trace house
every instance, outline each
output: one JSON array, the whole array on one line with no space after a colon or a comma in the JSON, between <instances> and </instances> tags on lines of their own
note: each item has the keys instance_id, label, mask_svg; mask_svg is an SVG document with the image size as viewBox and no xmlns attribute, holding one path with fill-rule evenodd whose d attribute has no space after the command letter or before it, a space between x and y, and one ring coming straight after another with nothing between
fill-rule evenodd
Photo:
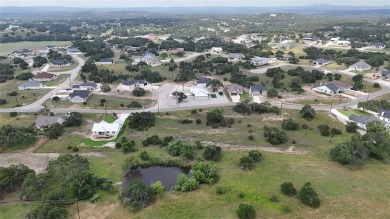
<instances>
[{"instance_id":1,"label":"house","mask_svg":"<svg viewBox=\"0 0 390 219\"><path fill-rule=\"evenodd\" d=\"M371 122L377 121L381 123L387 125L385 126L389 126L389 125L382 121L376 118L372 115L373 116L359 116L352 114L353 115L349 116L349 119L351 122L355 122L358 126L360 128L366 130L366 125Z\"/></svg>"},{"instance_id":2,"label":"house","mask_svg":"<svg viewBox=\"0 0 390 219\"><path fill-rule=\"evenodd\" d=\"M90 95L91 95L91 91L85 90L74 90L73 92L69 94L68 98L71 102L76 103L81 103L86 102Z\"/></svg>"},{"instance_id":3,"label":"house","mask_svg":"<svg viewBox=\"0 0 390 219\"><path fill-rule=\"evenodd\" d=\"M331 38L330 41L330 42L335 43L337 43L340 39L340 37L333 37L335 38Z\"/></svg>"},{"instance_id":4,"label":"house","mask_svg":"<svg viewBox=\"0 0 390 219\"><path fill-rule=\"evenodd\" d=\"M24 58L29 55L31 55L33 51L28 49L23 49L19 50L10 52L12 53L7 56L12 59L15 58Z\"/></svg>"},{"instance_id":5,"label":"house","mask_svg":"<svg viewBox=\"0 0 390 219\"><path fill-rule=\"evenodd\" d=\"M378 114L378 118L381 120L386 121L384 122L390 123L390 110L380 109L382 110L379 110Z\"/></svg>"},{"instance_id":6,"label":"house","mask_svg":"<svg viewBox=\"0 0 390 219\"><path fill-rule=\"evenodd\" d=\"M390 80L390 70L385 69L381 69L380 72L381 76L382 74L383 79L388 80Z\"/></svg>"},{"instance_id":7,"label":"house","mask_svg":"<svg viewBox=\"0 0 390 219\"><path fill-rule=\"evenodd\" d=\"M119 89L126 90L130 90L130 91L134 89L135 87L139 87L145 89L150 89L153 87L148 82L144 80L134 79L124 81L121 85L118 86Z\"/></svg>"},{"instance_id":8,"label":"house","mask_svg":"<svg viewBox=\"0 0 390 219\"><path fill-rule=\"evenodd\" d=\"M96 61L96 64L102 64L100 65L109 64L114 64L115 63L114 59L110 58L102 58L104 59L100 59L97 63Z\"/></svg>"},{"instance_id":9,"label":"house","mask_svg":"<svg viewBox=\"0 0 390 219\"><path fill-rule=\"evenodd\" d=\"M119 114L117 119L113 122L109 123L105 121L101 121L100 123L95 123L92 128L92 137L95 138L116 138L117 136L120 132L126 120L129 116L129 114Z\"/></svg>"},{"instance_id":10,"label":"house","mask_svg":"<svg viewBox=\"0 0 390 219\"><path fill-rule=\"evenodd\" d=\"M222 42L227 43L232 42L232 38L228 37L223 37L222 40Z\"/></svg>"},{"instance_id":11,"label":"house","mask_svg":"<svg viewBox=\"0 0 390 219\"><path fill-rule=\"evenodd\" d=\"M67 49L67 53L70 54L75 54L80 53L80 50L79 49L74 47L71 47Z\"/></svg>"},{"instance_id":12,"label":"house","mask_svg":"<svg viewBox=\"0 0 390 219\"><path fill-rule=\"evenodd\" d=\"M175 48L177 49L172 49L168 50L168 53L172 55L182 56L185 55L185 51L184 48Z\"/></svg>"},{"instance_id":13,"label":"house","mask_svg":"<svg viewBox=\"0 0 390 219\"><path fill-rule=\"evenodd\" d=\"M289 43L276 43L278 44L273 44L272 48L275 49L287 50L291 48L293 46Z\"/></svg>"},{"instance_id":14,"label":"house","mask_svg":"<svg viewBox=\"0 0 390 219\"><path fill-rule=\"evenodd\" d=\"M318 92L333 95L340 94L344 92L345 90L344 88L340 87L334 83L332 82L326 83L322 82L318 82L314 84L313 85L313 90Z\"/></svg>"},{"instance_id":15,"label":"house","mask_svg":"<svg viewBox=\"0 0 390 219\"><path fill-rule=\"evenodd\" d=\"M223 51L222 47L212 47L210 51L216 53L222 53Z\"/></svg>"},{"instance_id":16,"label":"house","mask_svg":"<svg viewBox=\"0 0 390 219\"><path fill-rule=\"evenodd\" d=\"M375 42L377 43L372 43L371 46L371 48L382 49L384 49L386 47L384 43L380 42Z\"/></svg>"},{"instance_id":17,"label":"house","mask_svg":"<svg viewBox=\"0 0 390 219\"><path fill-rule=\"evenodd\" d=\"M65 60L55 60L51 61L50 65L48 66L53 67L63 67L70 66L70 64L67 60L63 59Z\"/></svg>"},{"instance_id":18,"label":"house","mask_svg":"<svg viewBox=\"0 0 390 219\"><path fill-rule=\"evenodd\" d=\"M159 65L159 62L155 55L156 54L154 54L150 52L146 52L140 59L141 62L144 62L148 64L146 65L154 66Z\"/></svg>"},{"instance_id":19,"label":"house","mask_svg":"<svg viewBox=\"0 0 390 219\"><path fill-rule=\"evenodd\" d=\"M239 53L230 53L228 56L228 60L233 62L238 61L240 61L243 57L243 55Z\"/></svg>"},{"instance_id":20,"label":"house","mask_svg":"<svg viewBox=\"0 0 390 219\"><path fill-rule=\"evenodd\" d=\"M190 87L190 91L192 94L194 98L202 98L200 99L208 98L210 94L210 93L207 88L203 87Z\"/></svg>"},{"instance_id":21,"label":"house","mask_svg":"<svg viewBox=\"0 0 390 219\"><path fill-rule=\"evenodd\" d=\"M65 114L58 114L60 115L50 116L46 116L40 115L36 118L35 123L37 129L43 130L48 128L52 125L56 123L61 124L62 124L66 121L66 117L67 118Z\"/></svg>"},{"instance_id":22,"label":"house","mask_svg":"<svg viewBox=\"0 0 390 219\"><path fill-rule=\"evenodd\" d=\"M201 77L197 79L196 83L196 87L205 87L206 89L207 84L213 79L206 77Z\"/></svg>"},{"instance_id":23,"label":"house","mask_svg":"<svg viewBox=\"0 0 390 219\"><path fill-rule=\"evenodd\" d=\"M267 94L267 87L264 85L252 85L250 88L249 92L252 96L256 96L265 95Z\"/></svg>"},{"instance_id":24,"label":"house","mask_svg":"<svg viewBox=\"0 0 390 219\"><path fill-rule=\"evenodd\" d=\"M373 67L372 66L363 61L360 61L350 66L349 67L350 70L365 71L369 70Z\"/></svg>"},{"instance_id":25,"label":"house","mask_svg":"<svg viewBox=\"0 0 390 219\"><path fill-rule=\"evenodd\" d=\"M256 58L251 58L251 64L255 65L256 66L260 66L265 65L269 63L269 59L268 58L258 57L254 57Z\"/></svg>"},{"instance_id":26,"label":"house","mask_svg":"<svg viewBox=\"0 0 390 219\"><path fill-rule=\"evenodd\" d=\"M322 65L324 65L329 64L329 60L323 58L319 58L315 60L314 59L313 63L319 66Z\"/></svg>"},{"instance_id":27,"label":"house","mask_svg":"<svg viewBox=\"0 0 390 219\"><path fill-rule=\"evenodd\" d=\"M42 83L38 81L33 80L29 80L29 81L24 82L18 85L18 89L21 90L22 90L39 89L43 87Z\"/></svg>"},{"instance_id":28,"label":"house","mask_svg":"<svg viewBox=\"0 0 390 219\"><path fill-rule=\"evenodd\" d=\"M282 58L283 60L287 60L291 57L293 57L289 54L282 54Z\"/></svg>"},{"instance_id":29,"label":"house","mask_svg":"<svg viewBox=\"0 0 390 219\"><path fill-rule=\"evenodd\" d=\"M81 84L74 84L72 87L73 90L80 90L95 91L99 89L97 88L99 88L97 84L92 82L85 82Z\"/></svg>"},{"instance_id":30,"label":"house","mask_svg":"<svg viewBox=\"0 0 390 219\"><path fill-rule=\"evenodd\" d=\"M33 80L38 81L49 81L55 78L56 75L46 72L41 72L39 73L38 73L32 77Z\"/></svg>"},{"instance_id":31,"label":"house","mask_svg":"<svg viewBox=\"0 0 390 219\"><path fill-rule=\"evenodd\" d=\"M240 95L243 94L244 88L241 86L237 84L231 84L227 86L226 85L226 90L227 90L233 102L239 102L240 98Z\"/></svg>"}]
</instances>

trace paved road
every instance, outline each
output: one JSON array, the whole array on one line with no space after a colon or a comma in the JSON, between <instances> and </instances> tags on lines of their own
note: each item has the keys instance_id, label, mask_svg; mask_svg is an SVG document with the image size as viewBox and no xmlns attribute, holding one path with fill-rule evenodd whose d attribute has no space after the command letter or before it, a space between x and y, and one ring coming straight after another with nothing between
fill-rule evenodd
<instances>
[{"instance_id":1,"label":"paved road","mask_svg":"<svg viewBox=\"0 0 390 219\"><path fill-rule=\"evenodd\" d=\"M52 73L59 74L68 74L70 75L69 79L65 81L52 90L35 102L31 104L25 106L13 108L6 108L0 109L0 112L37 112L42 109L43 104L46 100L51 98L53 94L55 94L59 91L70 86L70 84L74 82L74 81L77 77L81 69L81 66L85 65L84 64L84 60L76 55L72 55L73 59L77 60L78 64L78 65L75 69L67 71L61 72L54 72Z\"/></svg>"},{"instance_id":2,"label":"paved road","mask_svg":"<svg viewBox=\"0 0 390 219\"><path fill-rule=\"evenodd\" d=\"M175 90L176 90L178 85L172 84L164 84L158 91L158 104L146 109L134 110L109 110L99 109L77 108L51 108L50 110L55 113L73 112L90 113L104 113L106 112L110 113L114 112L119 113L128 113L145 111L158 112L164 112L193 109L230 106L233 106L237 103L220 103L216 104L202 103L196 106L184 103L178 104L177 105L169 104L167 100L168 96ZM21 107L15 108L0 109L0 112L10 112L14 111L19 112L36 112L40 110L44 101L52 97L51 95L66 87L68 87L70 82L73 82L77 77L82 65L84 64L84 60L74 55L72 57L78 61L79 65L74 69L66 72L62 72L61 74L71 74L70 79L66 81L37 101L29 105ZM367 95L363 95L346 103L331 106L329 105L313 106L314 109L319 110L328 111L331 109L340 109L344 107L349 107L357 105L360 102L376 98L385 94L390 93L390 82L379 80L365 79L369 82L381 84L382 90ZM298 110L302 108L303 104L285 104L278 102L271 103L276 106L280 106L282 104L283 109L294 109ZM303 65L293 65L285 63L286 62L277 61L276 65L270 66L268 68L275 67L279 67L287 65L295 66L310 67ZM326 70L346 75L352 76L356 73L345 71L337 71L324 68ZM267 68L262 68L253 70L250 72L261 74L266 72Z\"/></svg>"}]
</instances>

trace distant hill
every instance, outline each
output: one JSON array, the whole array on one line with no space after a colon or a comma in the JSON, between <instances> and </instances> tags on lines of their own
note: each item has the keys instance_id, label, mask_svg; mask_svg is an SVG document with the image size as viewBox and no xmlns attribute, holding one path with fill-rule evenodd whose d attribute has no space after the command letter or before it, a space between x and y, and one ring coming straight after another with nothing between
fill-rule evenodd
<instances>
[{"instance_id":1,"label":"distant hill","mask_svg":"<svg viewBox=\"0 0 390 219\"><path fill-rule=\"evenodd\" d=\"M302 6L267 7L163 7L126 8L88 8L66 7L49 7L45 6L39 7L0 7L0 16L4 16L26 14L33 14L45 12L47 13L54 12L76 12L91 11L114 12L119 11L142 12L172 14L247 14L270 13L286 13L309 14L330 15L337 16L360 15L372 15L383 16L390 15L390 5L382 6L340 6L332 5L314 4L316 5Z\"/></svg>"}]
</instances>

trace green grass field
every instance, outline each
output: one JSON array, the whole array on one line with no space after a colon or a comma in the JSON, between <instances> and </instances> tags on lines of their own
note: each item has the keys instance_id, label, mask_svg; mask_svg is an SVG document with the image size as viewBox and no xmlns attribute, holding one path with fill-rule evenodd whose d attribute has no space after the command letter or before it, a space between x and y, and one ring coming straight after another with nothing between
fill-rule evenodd
<instances>
[{"instance_id":1,"label":"green grass field","mask_svg":"<svg viewBox=\"0 0 390 219\"><path fill-rule=\"evenodd\" d=\"M22 41L24 42L8 43L0 43L0 55L5 56L3 55L7 55L10 53L15 50L26 49L35 49L49 45L58 46L70 46L71 44L71 42L67 41L42 41L38 42L26 41Z\"/></svg>"},{"instance_id":2,"label":"green grass field","mask_svg":"<svg viewBox=\"0 0 390 219\"><path fill-rule=\"evenodd\" d=\"M373 115L369 113L362 110L356 109L346 108L348 109L339 109L338 111L344 115L350 117L348 116L355 114L353 115L362 116L373 116Z\"/></svg>"},{"instance_id":3,"label":"green grass field","mask_svg":"<svg viewBox=\"0 0 390 219\"><path fill-rule=\"evenodd\" d=\"M60 84L69 78L69 75L65 74L61 75L58 75L58 77L56 79L49 81L42 82L43 85L50 86L56 86Z\"/></svg>"}]
</instances>

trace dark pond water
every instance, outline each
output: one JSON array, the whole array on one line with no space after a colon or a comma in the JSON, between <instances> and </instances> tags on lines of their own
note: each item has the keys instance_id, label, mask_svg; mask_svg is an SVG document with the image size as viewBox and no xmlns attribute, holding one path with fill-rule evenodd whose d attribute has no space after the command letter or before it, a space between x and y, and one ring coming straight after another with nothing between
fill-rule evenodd
<instances>
[{"instance_id":1,"label":"dark pond water","mask_svg":"<svg viewBox=\"0 0 390 219\"><path fill-rule=\"evenodd\" d=\"M137 179L143 182L144 184L149 186L157 181L161 181L164 186L166 191L171 190L171 187L176 183L177 177L180 173L184 173L190 176L190 172L189 169L184 169L177 167L167 167L155 166L157 167L138 168L138 169L134 171L126 170L125 175L122 181L122 184L123 188L126 188L130 181L136 179Z\"/></svg>"}]
</instances>

